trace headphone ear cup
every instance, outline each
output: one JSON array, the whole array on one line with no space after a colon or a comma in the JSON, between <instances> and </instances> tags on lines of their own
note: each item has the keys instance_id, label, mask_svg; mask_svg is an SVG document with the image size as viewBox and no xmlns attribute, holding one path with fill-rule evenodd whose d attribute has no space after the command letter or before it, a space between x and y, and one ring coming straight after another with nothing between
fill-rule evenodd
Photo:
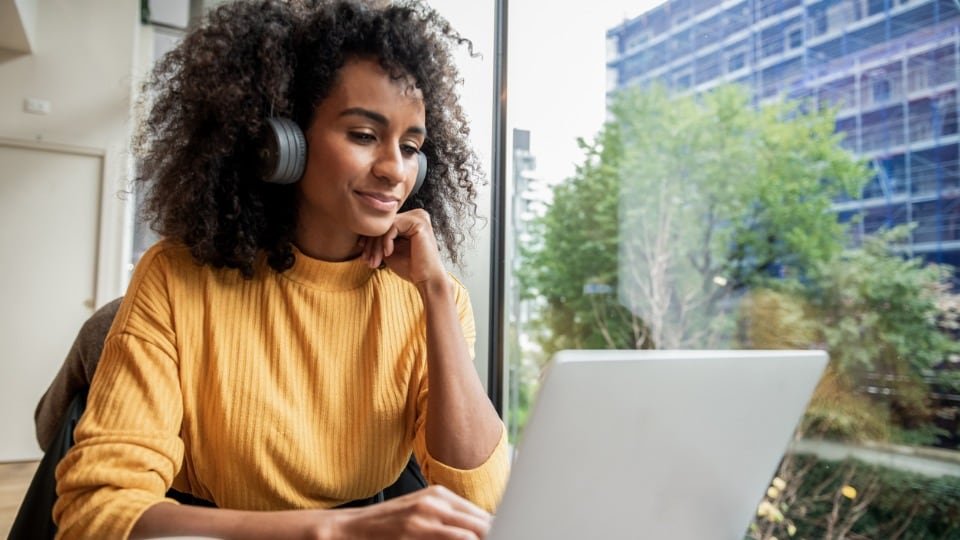
<instances>
[{"instance_id":1,"label":"headphone ear cup","mask_svg":"<svg viewBox=\"0 0 960 540\"><path fill-rule=\"evenodd\" d=\"M407 199L416 195L422 186L425 180L427 172L427 158L423 152L417 152L418 160L418 168L416 180L414 186Z\"/></svg>"},{"instance_id":2,"label":"headphone ear cup","mask_svg":"<svg viewBox=\"0 0 960 540\"><path fill-rule=\"evenodd\" d=\"M290 184L298 181L303 174L306 163L306 143L304 134L297 124L288 118L268 118L261 141L260 157L261 161L261 178L267 182L281 184Z\"/></svg>"}]
</instances>

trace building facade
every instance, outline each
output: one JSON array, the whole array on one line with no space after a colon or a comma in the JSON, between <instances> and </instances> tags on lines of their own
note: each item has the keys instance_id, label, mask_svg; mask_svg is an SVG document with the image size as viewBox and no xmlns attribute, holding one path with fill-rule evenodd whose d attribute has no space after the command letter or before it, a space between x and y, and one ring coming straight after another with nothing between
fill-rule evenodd
<instances>
[{"instance_id":1,"label":"building facade","mask_svg":"<svg viewBox=\"0 0 960 540\"><path fill-rule=\"evenodd\" d=\"M868 162L875 174L859 200L836 201L835 208L843 222L861 214L863 218L852 229L852 242L883 227L915 222L907 252L960 267L960 168L958 164L957 92L960 80L960 2L942 0L671 0L607 31L608 93L630 85L665 84L677 93L704 92L723 83L740 83L751 89L757 104L780 96L809 100L818 107L833 107L837 112L837 130L845 133L844 146Z\"/></svg>"}]
</instances>

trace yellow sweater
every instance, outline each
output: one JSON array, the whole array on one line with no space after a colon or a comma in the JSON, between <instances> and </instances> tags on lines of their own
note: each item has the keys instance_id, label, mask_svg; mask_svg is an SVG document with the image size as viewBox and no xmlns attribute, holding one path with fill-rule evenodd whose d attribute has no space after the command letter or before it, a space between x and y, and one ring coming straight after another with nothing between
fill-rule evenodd
<instances>
[{"instance_id":1,"label":"yellow sweater","mask_svg":"<svg viewBox=\"0 0 960 540\"><path fill-rule=\"evenodd\" d=\"M389 270L372 270L359 260L340 263L318 261L297 253L295 266L281 275L260 259L253 280L245 280L237 271L197 265L185 248L164 241L149 250L139 264L107 339L91 388L87 409L75 433L76 444L57 468L59 498L53 512L62 538L124 538L146 508L161 501L170 486L226 508L257 510L329 507L374 495L396 479L414 450L428 482L444 485L488 510L494 509L506 484L508 464L505 434L485 464L473 470L456 470L433 459L426 450L424 432L427 396L424 307L416 288ZM466 290L454 279L460 321L472 351L475 339L474 320Z\"/></svg>"}]
</instances>

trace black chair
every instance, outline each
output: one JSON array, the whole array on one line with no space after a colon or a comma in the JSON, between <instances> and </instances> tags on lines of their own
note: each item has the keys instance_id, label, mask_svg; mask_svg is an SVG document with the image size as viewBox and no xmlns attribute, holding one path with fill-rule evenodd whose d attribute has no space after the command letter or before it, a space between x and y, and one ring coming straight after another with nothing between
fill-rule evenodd
<instances>
[{"instance_id":1,"label":"black chair","mask_svg":"<svg viewBox=\"0 0 960 540\"><path fill-rule=\"evenodd\" d=\"M73 431L85 409L87 393L81 392L75 396L70 405L57 435L51 442L37 468L22 502L8 536L8 540L29 540L54 539L57 529L52 519L52 510L57 498L55 472L58 463L73 444Z\"/></svg>"}]
</instances>

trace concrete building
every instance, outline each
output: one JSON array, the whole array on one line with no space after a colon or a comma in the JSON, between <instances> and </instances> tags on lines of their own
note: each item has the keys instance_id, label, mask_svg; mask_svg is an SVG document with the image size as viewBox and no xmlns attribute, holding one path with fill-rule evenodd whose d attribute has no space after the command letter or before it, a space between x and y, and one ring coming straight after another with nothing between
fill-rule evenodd
<instances>
[{"instance_id":1,"label":"concrete building","mask_svg":"<svg viewBox=\"0 0 960 540\"><path fill-rule=\"evenodd\" d=\"M837 108L837 128L846 134L845 147L868 161L876 174L864 190L862 200L836 202L835 208L843 222L860 213L864 219L852 230L853 241L884 226L916 222L907 250L932 260L960 266L960 170L958 166L957 93L960 76L960 10L956 2L943 0L673 0L608 30L608 93L629 85L647 85L657 80L678 92L703 92L723 83L739 83L750 87L758 104L780 96L811 99L816 106Z\"/></svg>"}]
</instances>

